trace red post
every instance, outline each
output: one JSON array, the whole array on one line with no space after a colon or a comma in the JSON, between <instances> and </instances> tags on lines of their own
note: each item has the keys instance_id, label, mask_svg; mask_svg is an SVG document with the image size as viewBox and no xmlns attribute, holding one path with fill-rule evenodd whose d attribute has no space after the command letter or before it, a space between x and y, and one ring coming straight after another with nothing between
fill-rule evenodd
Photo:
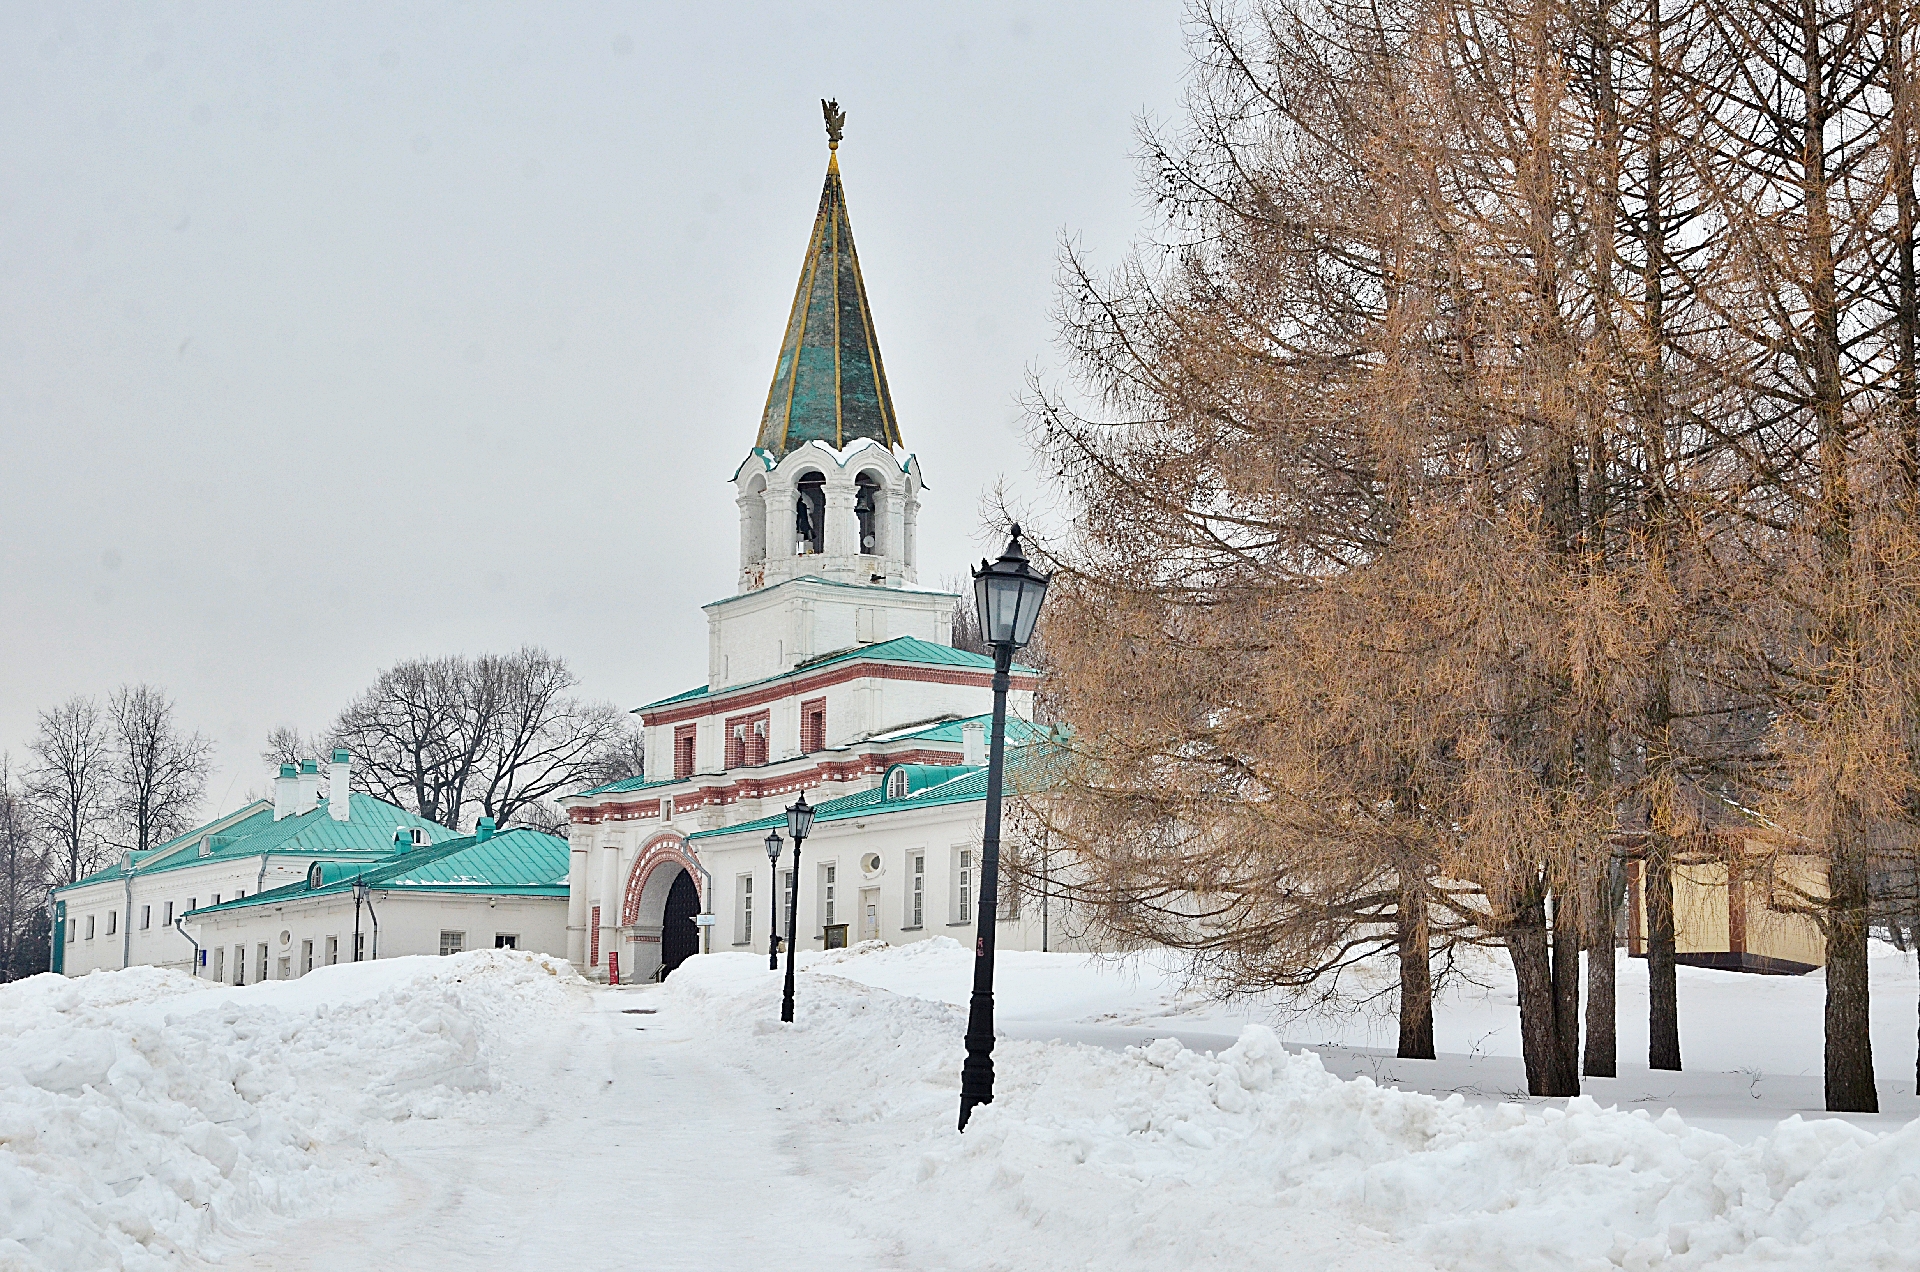
<instances>
[{"instance_id":1,"label":"red post","mask_svg":"<svg viewBox=\"0 0 1920 1272\"><path fill-rule=\"evenodd\" d=\"M618 957L617 951L609 951L608 955L609 973L609 984L617 987L620 983Z\"/></svg>"}]
</instances>

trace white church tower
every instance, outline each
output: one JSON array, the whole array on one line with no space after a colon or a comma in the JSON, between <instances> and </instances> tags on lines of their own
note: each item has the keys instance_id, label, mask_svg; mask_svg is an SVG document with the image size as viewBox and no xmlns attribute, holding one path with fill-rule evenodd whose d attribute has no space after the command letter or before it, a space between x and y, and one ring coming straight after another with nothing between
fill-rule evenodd
<instances>
[{"instance_id":1,"label":"white church tower","mask_svg":"<svg viewBox=\"0 0 1920 1272\"><path fill-rule=\"evenodd\" d=\"M950 646L954 594L919 587L917 532L923 481L918 462L903 445L854 246L837 153L843 114L824 102L830 147L826 178L754 444L733 475L740 550L733 594L707 605L709 669L706 683L637 707L645 732L645 774L565 797L570 819L569 958L591 977L635 979L665 974L698 949L766 949L775 921L805 948L962 932L971 921L993 659ZM801 791L818 807L815 834L801 870L766 859L765 839ZM1010 703L1014 740L1027 739L1036 672L1016 666ZM1045 932L1013 905L999 939L1006 948L1037 947Z\"/></svg>"},{"instance_id":2,"label":"white church tower","mask_svg":"<svg viewBox=\"0 0 1920 1272\"><path fill-rule=\"evenodd\" d=\"M778 675L824 652L906 636L947 644L954 595L917 588L917 521L923 481L917 459L903 447L856 252L838 163L837 140L832 140L827 175L755 445L733 476L740 521L738 594L707 606L710 628L709 684L717 688Z\"/></svg>"}]
</instances>

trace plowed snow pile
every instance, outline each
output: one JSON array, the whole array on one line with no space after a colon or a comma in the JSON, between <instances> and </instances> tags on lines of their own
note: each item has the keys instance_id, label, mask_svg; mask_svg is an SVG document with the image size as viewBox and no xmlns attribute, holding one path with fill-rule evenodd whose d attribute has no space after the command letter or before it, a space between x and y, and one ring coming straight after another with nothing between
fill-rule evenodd
<instances>
[{"instance_id":1,"label":"plowed snow pile","mask_svg":"<svg viewBox=\"0 0 1920 1272\"><path fill-rule=\"evenodd\" d=\"M409 959L321 970L299 981L238 990L213 988L178 972L141 968L74 979L45 975L0 987L0 1268L65 1269L178 1267L184 1257L217 1258L235 1236L273 1226L278 1219L327 1207L338 1188L363 1177L370 1162L365 1130L375 1122L462 1115L498 1083L497 1062L530 1027L569 1013L584 989L564 961L486 950L446 959Z\"/></svg>"},{"instance_id":2,"label":"plowed snow pile","mask_svg":"<svg viewBox=\"0 0 1920 1272\"><path fill-rule=\"evenodd\" d=\"M972 1266L1149 1266L1148 1248L1180 1251L1187 1266L1255 1260L1276 1267L1302 1235L1344 1231L1389 1239L1417 1261L1449 1268L1913 1268L1920 1265L1920 1122L1881 1136L1836 1121L1787 1119L1771 1134L1744 1145L1665 1115L1609 1110L1584 1097L1557 1108L1482 1107L1330 1076L1311 1053L1288 1053L1266 1027L1251 1024L1224 1054L1196 1054L1170 1039L1118 1052L1083 1046L999 1040L997 1102L978 1110L965 1136L952 1134L965 1014L958 1008L875 989L835 975L832 956L802 978L798 1024L773 1023L774 978L751 956L693 959L666 987L767 1080L793 1092L802 1120L848 1140L847 1151L878 1166L858 1187L852 1209L900 1243L908 1267L953 1264L955 1231L930 1217L990 1206L995 1214L964 1225ZM849 959L910 960L923 955L911 948L854 952Z\"/></svg>"}]
</instances>

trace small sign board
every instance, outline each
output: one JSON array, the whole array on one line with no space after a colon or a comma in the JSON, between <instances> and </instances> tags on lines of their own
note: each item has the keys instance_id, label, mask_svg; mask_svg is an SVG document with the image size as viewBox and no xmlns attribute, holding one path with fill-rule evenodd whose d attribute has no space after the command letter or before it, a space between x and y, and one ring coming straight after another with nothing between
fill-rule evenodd
<instances>
[{"instance_id":1,"label":"small sign board","mask_svg":"<svg viewBox=\"0 0 1920 1272\"><path fill-rule=\"evenodd\" d=\"M706 927L710 927L716 925L716 915L708 914L703 913L694 915L692 920L697 926Z\"/></svg>"}]
</instances>

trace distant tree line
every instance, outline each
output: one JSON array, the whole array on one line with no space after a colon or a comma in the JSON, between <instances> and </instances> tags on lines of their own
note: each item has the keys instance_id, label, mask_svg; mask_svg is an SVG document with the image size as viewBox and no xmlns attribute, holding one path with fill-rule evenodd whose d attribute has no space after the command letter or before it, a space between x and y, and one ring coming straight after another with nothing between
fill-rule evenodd
<instances>
[{"instance_id":1,"label":"distant tree line","mask_svg":"<svg viewBox=\"0 0 1920 1272\"><path fill-rule=\"evenodd\" d=\"M178 726L173 700L155 686L140 684L117 688L104 700L80 694L40 713L24 767L0 754L0 980L47 970L50 921L47 890L91 873L127 852L149 850L193 826L204 795L213 750L207 738Z\"/></svg>"},{"instance_id":2,"label":"distant tree line","mask_svg":"<svg viewBox=\"0 0 1920 1272\"><path fill-rule=\"evenodd\" d=\"M1529 1089L1560 1096L1615 1070L1613 952L1627 861L1644 879L1654 1068L1681 1066L1672 880L1677 865L1719 857L1761 875L1762 893L1815 919L1826 941L1826 1107L1875 1110L1867 977L1869 927L1910 939L1920 830L1920 109L1920 8L1893 0L1387 0L1256 0L1194 10L1188 108L1172 129L1144 131L1143 172L1160 217L1152 239L1110 274L1067 252L1060 332L1073 379L1034 388L1034 435L1071 527L1044 547L1059 575L1045 621L1055 705L1078 760L1045 818L1052 857L1071 856L1077 899L1116 938L1173 942L1232 986L1326 986L1369 954L1398 956L1402 1055L1432 1055L1431 990L1455 941L1501 945L1514 963ZM1760 859L1726 859L1726 844L1745 834L1825 862L1825 886L1807 889Z\"/></svg>"}]
</instances>

